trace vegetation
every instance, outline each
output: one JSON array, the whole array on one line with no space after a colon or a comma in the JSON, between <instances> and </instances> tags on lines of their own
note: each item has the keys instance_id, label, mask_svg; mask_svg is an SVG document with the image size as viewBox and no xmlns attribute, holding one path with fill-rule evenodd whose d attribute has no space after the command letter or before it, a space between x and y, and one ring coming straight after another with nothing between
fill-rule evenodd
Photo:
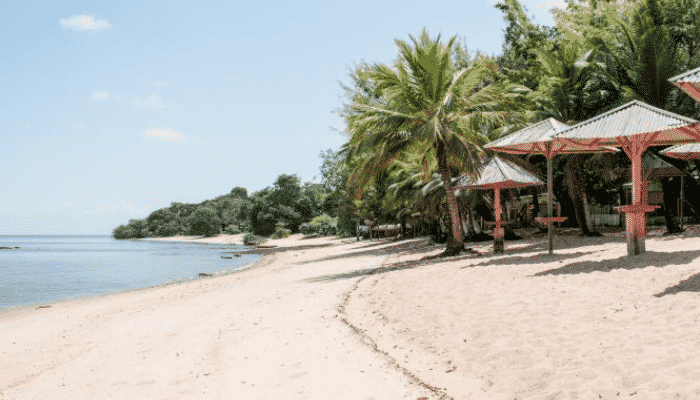
<instances>
[{"instance_id":1,"label":"vegetation","mask_svg":"<svg viewBox=\"0 0 700 400\"><path fill-rule=\"evenodd\" d=\"M244 236L243 241L244 245L255 245L263 243L266 241L266 238L250 233L249 233Z\"/></svg>"},{"instance_id":2,"label":"vegetation","mask_svg":"<svg viewBox=\"0 0 700 400\"><path fill-rule=\"evenodd\" d=\"M555 10L556 27L542 27L531 21L519 0L502 0L495 4L506 22L502 54L493 57L469 51L455 35L444 41L440 35L432 38L426 30L406 41L397 38L398 55L393 64L359 62L349 71L349 83L341 86L346 98L339 112L346 124L346 143L337 151L321 152L320 183L302 183L298 176L282 174L268 187L249 195L244 188L234 188L231 193L197 204L174 203L169 207L154 211L145 220L132 220L114 230L113 236L120 239L185 234L249 233L246 237L251 244L266 236L284 237L292 233L354 235L357 222L368 225L401 224L401 235L426 234L441 243L447 242L446 255L460 253L465 239L476 240L485 238L478 220L494 220L492 191L456 190L452 184L463 175L475 176L483 160L493 154L482 147L492 140L548 117L573 125L635 99L692 118L700 119L700 105L666 80L670 77L700 65L700 0L595 0L568 2L564 9ZM569 225L581 227L583 234L596 235L588 210L590 206L628 204L622 184L629 180L629 161L623 152L616 154L561 155L554 159L554 194ZM700 164L661 157L685 172L686 212L697 218L700 213ZM669 233L680 230L674 216L680 191L680 179L662 179L665 205L662 211ZM536 199L545 188L502 190L503 209L525 193ZM500 155L515 162L528 165L545 177L545 157ZM528 204L512 211L520 223L533 224L540 205L535 201L526 220ZM658 155L661 146L648 150Z\"/></svg>"}]
</instances>

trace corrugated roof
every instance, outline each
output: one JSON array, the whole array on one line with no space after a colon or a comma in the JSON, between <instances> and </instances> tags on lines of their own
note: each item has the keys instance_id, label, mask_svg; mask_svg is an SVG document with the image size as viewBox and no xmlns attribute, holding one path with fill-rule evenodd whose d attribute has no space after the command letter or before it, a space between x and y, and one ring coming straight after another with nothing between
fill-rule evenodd
<instances>
[{"instance_id":1,"label":"corrugated roof","mask_svg":"<svg viewBox=\"0 0 700 400\"><path fill-rule=\"evenodd\" d=\"M577 145L572 143L553 143L554 136L570 127L570 126L559 121L553 118L548 118L501 138L491 142L483 147L497 151L518 154L542 154L550 157L558 154L571 153L602 152L616 151L615 149L607 148L597 148L592 151L590 147Z\"/></svg>"},{"instance_id":2,"label":"corrugated roof","mask_svg":"<svg viewBox=\"0 0 700 400\"><path fill-rule=\"evenodd\" d=\"M700 83L700 67L694 69L670 78L668 80L673 83L689 82L690 83Z\"/></svg>"},{"instance_id":3,"label":"corrugated roof","mask_svg":"<svg viewBox=\"0 0 700 400\"><path fill-rule=\"evenodd\" d=\"M672 143L680 143L695 142L677 128L698 124L698 121L654 107L642 102L635 100L612 110L566 129L555 136L555 141L565 138L584 140L589 139L600 139L599 145L616 145L615 137L630 136L645 133L661 132L655 140L655 144Z\"/></svg>"},{"instance_id":4,"label":"corrugated roof","mask_svg":"<svg viewBox=\"0 0 700 400\"><path fill-rule=\"evenodd\" d=\"M570 126L551 118L549 118L524 128L518 131L491 142L484 146L486 148L497 150L527 153L532 153L533 144L549 142L558 133Z\"/></svg>"},{"instance_id":5,"label":"corrugated roof","mask_svg":"<svg viewBox=\"0 0 700 400\"><path fill-rule=\"evenodd\" d=\"M690 144L685 144L673 146L663 150L658 153L671 157L685 159L692 158L700 158L700 143L692 143Z\"/></svg>"},{"instance_id":6,"label":"corrugated roof","mask_svg":"<svg viewBox=\"0 0 700 400\"><path fill-rule=\"evenodd\" d=\"M516 165L510 162L503 160L498 157L493 157L484 164L479 177L475 182L468 177L463 177L459 179L455 185L455 188L463 188L484 189L498 187L520 187L534 185L544 185L544 182L535 175Z\"/></svg>"}]
</instances>

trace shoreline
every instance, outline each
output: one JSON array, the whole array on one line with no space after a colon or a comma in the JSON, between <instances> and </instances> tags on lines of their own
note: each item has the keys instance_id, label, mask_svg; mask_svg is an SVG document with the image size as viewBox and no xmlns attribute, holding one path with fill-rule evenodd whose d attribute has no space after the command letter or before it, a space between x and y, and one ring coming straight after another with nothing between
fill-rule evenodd
<instances>
[{"instance_id":1,"label":"shoreline","mask_svg":"<svg viewBox=\"0 0 700 400\"><path fill-rule=\"evenodd\" d=\"M131 288L122 290L91 294L79 295L72 297L64 298L42 302L0 308L0 319L5 313L15 312L19 313L25 311L33 309L37 310L40 309L51 308L52 306L64 303L88 301L94 300L109 296L114 296L127 293L180 285L198 281L202 279L209 279L222 277L242 272L266 265L274 261L274 255L260 255L259 259L235 269L219 273L215 273L210 276L205 277L201 276L189 278L146 286Z\"/></svg>"},{"instance_id":2,"label":"shoreline","mask_svg":"<svg viewBox=\"0 0 700 400\"><path fill-rule=\"evenodd\" d=\"M243 238L246 234L237 234L233 235L223 234L219 234L211 237L201 236L180 236L160 237L135 239L141 241L170 242L196 244L230 244L243 246Z\"/></svg>"},{"instance_id":3,"label":"shoreline","mask_svg":"<svg viewBox=\"0 0 700 400\"><path fill-rule=\"evenodd\" d=\"M0 398L35 398L42 388L68 388L53 397L69 399L113 396L123 398L215 398L235 395L241 398L340 399L352 398L399 399L564 399L633 397L639 399L700 397L700 348L696 333L700 319L700 230L694 225L682 234L665 236L655 230L647 240L647 253L628 258L623 233L604 233L602 237L580 237L570 230L556 238L554 255L547 255L545 236L507 242L505 254L493 255L491 242L473 243L472 252L449 258L435 257L444 249L424 239L369 241L323 238L305 240L297 236L273 242L278 248L258 249L267 253L264 266L224 276L118 295L41 310L31 310L16 318L0 317L0 365L10 376L0 376Z\"/></svg>"},{"instance_id":4,"label":"shoreline","mask_svg":"<svg viewBox=\"0 0 700 400\"><path fill-rule=\"evenodd\" d=\"M92 294L85 294L64 298L14 306L9 306L0 308L0 317L4 314L11 312L20 312L32 309L39 309L50 308L55 304L74 301L88 301L92 299L98 299L105 296L116 295L135 291L139 291L182 284L203 279L209 279L237 273L257 267L261 264L267 263L265 254L259 254L251 249L247 248L239 252L259 255L260 259L231 270L212 274L212 276L197 276L150 285L137 287L114 291ZM214 237L208 238L193 236L178 236L158 238L154 238L134 239L138 241L145 240L145 241L166 242L189 244L229 244L239 246L244 246L241 240L241 244L230 242L237 239L238 236L242 239L242 235L223 235L219 235ZM226 242L214 241L210 242L206 240L225 240ZM199 240L189 238L199 238Z\"/></svg>"},{"instance_id":5,"label":"shoreline","mask_svg":"<svg viewBox=\"0 0 700 400\"><path fill-rule=\"evenodd\" d=\"M378 244L326 238L306 240L292 237L275 242L278 248L270 249L257 266L237 273L183 283L59 303L48 309L32 309L0 315L0 369L7 372L0 376L0 398L37 398L51 388L52 398L65 399L114 397L127 398L175 397L180 398L220 398L234 393L241 398L318 398L435 399L432 393L390 367L387 360L369 349L338 317L337 307L343 294L353 286L354 281L314 283L307 280L321 273L351 271L360 266L379 266L386 257L383 253L366 254L364 247ZM350 258L334 259L340 254L349 254Z\"/></svg>"}]
</instances>

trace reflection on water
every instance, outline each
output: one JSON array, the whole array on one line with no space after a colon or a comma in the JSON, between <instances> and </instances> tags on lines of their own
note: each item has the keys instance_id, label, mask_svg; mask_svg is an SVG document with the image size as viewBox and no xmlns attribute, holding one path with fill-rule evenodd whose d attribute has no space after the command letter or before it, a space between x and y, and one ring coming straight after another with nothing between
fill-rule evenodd
<instances>
[{"instance_id":1,"label":"reflection on water","mask_svg":"<svg viewBox=\"0 0 700 400\"><path fill-rule=\"evenodd\" d=\"M199 273L218 274L242 268L256 261L260 256L247 254L231 259L221 259L221 252L243 250L243 246L229 245L193 244L141 241L118 241L108 236L16 236L0 235L0 246L13 248L0 250L0 308L46 302L55 300L152 286L197 278Z\"/></svg>"}]
</instances>

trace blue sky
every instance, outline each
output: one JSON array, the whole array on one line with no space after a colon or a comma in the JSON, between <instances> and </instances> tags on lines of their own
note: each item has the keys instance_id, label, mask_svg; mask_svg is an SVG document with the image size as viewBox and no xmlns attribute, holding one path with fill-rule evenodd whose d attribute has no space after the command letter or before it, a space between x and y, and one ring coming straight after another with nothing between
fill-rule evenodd
<instances>
[{"instance_id":1,"label":"blue sky","mask_svg":"<svg viewBox=\"0 0 700 400\"><path fill-rule=\"evenodd\" d=\"M339 81L346 82L350 66L362 60L391 63L396 55L395 38L406 39L426 26L432 35L463 36L469 49L500 54L505 23L493 0L482 0L432 3L406 0L373 1L137 2L126 1L104 2L66 0L56 3L0 1L0 234L21 233L89 234L106 233L131 218L144 218L152 211L175 202L198 202L227 193L235 186L245 186L250 193L271 185L280 173L297 174L306 182L319 175L320 151L338 148L344 141L342 120L334 113L341 105ZM528 0L523 2L538 23L552 25L549 7L563 5L563 0L544 1Z\"/></svg>"}]
</instances>

